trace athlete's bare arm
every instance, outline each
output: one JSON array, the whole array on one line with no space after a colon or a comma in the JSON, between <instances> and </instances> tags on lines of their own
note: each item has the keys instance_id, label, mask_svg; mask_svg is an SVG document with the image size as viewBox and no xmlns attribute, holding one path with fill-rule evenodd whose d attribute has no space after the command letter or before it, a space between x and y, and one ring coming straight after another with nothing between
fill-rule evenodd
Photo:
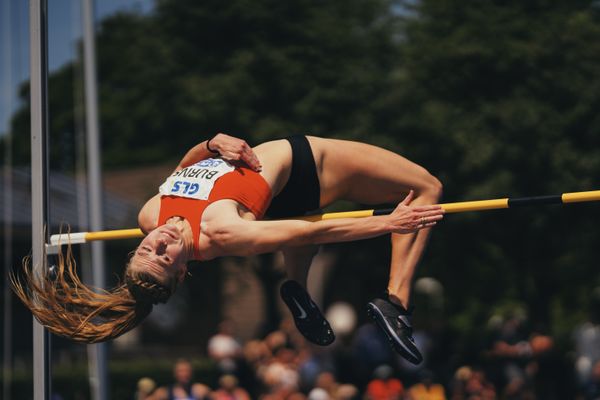
<instances>
[{"instance_id":1,"label":"athlete's bare arm","mask_svg":"<svg viewBox=\"0 0 600 400\"><path fill-rule=\"evenodd\" d=\"M388 233L409 233L434 226L443 216L444 212L440 206L410 206L412 192L397 207L391 215L379 216L356 219L356 218L339 219L310 222L299 220L253 221L238 217L223 217L234 213L226 211L226 207L236 205L223 203L219 207L218 214L216 208L206 214L202 222L202 233L200 244L210 258L227 255L242 256L272 252L288 247L366 239Z\"/></svg>"}]
</instances>

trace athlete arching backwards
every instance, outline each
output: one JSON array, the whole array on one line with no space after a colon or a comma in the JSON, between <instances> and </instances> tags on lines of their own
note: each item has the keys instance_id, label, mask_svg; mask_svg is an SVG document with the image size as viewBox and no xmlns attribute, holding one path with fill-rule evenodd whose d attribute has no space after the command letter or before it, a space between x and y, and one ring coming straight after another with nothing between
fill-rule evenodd
<instances>
[{"instance_id":1,"label":"athlete arching backwards","mask_svg":"<svg viewBox=\"0 0 600 400\"><path fill-rule=\"evenodd\" d=\"M412 277L425 247L430 228L442 219L444 211L436 205L441 195L441 183L422 167L393 152L363 143L310 136L294 136L264 143L252 148L243 141L224 134L219 134L208 141L201 142L187 152L173 173L160 187L159 192L144 205L139 214L139 226L147 234L133 254L125 272L124 283L110 292L98 293L84 286L74 272L73 259L63 258L56 278L38 281L28 272L25 283L14 280L16 292L39 320L53 332L79 341L96 342L114 338L136 326L151 310L153 304L166 301L183 279L187 270L186 262L193 259L202 261L225 255L247 255L278 251L284 254L288 279L281 287L281 295L293 314L298 329L311 342L322 345L330 344L336 336L306 290L306 280L310 264L319 244L359 240L391 233L392 252L389 282L386 295L374 299L367 304L369 314L390 339L396 351L413 363L421 363L422 357L413 340L408 309ZM289 218L319 209L341 199L367 204L398 203L391 215L310 222Z\"/></svg>"}]
</instances>

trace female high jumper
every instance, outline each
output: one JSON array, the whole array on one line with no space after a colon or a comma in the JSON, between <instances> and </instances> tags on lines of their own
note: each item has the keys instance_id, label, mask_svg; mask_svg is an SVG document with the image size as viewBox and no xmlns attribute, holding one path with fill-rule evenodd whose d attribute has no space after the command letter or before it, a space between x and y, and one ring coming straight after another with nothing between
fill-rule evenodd
<instances>
[{"instance_id":1,"label":"female high jumper","mask_svg":"<svg viewBox=\"0 0 600 400\"><path fill-rule=\"evenodd\" d=\"M147 235L133 253L124 275L124 283L109 291L100 292L87 287L77 277L72 256L60 257L57 271L46 273L40 280L26 264L24 282L13 277L13 286L20 299L30 308L37 319L53 333L79 341L91 343L112 339L137 326L151 311L154 303L166 302L186 275L188 260L202 261L228 255L243 256L279 251L283 252L288 278L281 287L281 296L291 311L298 329L310 342L326 346L335 340L334 333L306 290L308 270L319 244L360 240L390 233L392 250L389 284L386 294L369 302L366 308L369 314L390 340L395 350L412 363L421 363L422 357L413 340L408 308L412 278L425 246L430 230L443 216L442 208L436 205L441 195L442 184L422 167L390 151L363 143L310 136L295 136L267 142L251 148L242 140L223 134L218 134L211 139L200 143L189 150L174 171L159 188L159 192L144 205L139 214L139 226ZM342 199L365 204L400 203L391 214L357 219L349 218L311 222L290 218L314 211Z\"/></svg>"}]
</instances>

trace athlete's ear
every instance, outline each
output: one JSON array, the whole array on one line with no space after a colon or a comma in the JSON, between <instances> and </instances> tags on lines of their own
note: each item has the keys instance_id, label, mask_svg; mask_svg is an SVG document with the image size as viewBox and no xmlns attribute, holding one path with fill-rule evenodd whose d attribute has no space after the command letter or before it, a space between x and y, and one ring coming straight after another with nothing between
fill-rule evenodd
<instances>
[{"instance_id":1,"label":"athlete's ear","mask_svg":"<svg viewBox=\"0 0 600 400\"><path fill-rule=\"evenodd\" d=\"M183 281L188 272L186 263L181 263L179 266L177 275L177 279L178 283L184 282Z\"/></svg>"}]
</instances>

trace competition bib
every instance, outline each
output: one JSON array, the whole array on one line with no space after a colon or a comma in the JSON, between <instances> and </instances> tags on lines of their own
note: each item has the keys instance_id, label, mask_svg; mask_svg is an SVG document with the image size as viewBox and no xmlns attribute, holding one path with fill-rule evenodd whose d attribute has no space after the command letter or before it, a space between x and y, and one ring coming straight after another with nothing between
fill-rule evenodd
<instances>
[{"instance_id":1,"label":"competition bib","mask_svg":"<svg viewBox=\"0 0 600 400\"><path fill-rule=\"evenodd\" d=\"M222 159L206 159L175 172L169 177L165 181L159 188L159 193L163 195L168 195L203 200L207 200L217 179L227 173L232 171L236 168Z\"/></svg>"}]
</instances>

